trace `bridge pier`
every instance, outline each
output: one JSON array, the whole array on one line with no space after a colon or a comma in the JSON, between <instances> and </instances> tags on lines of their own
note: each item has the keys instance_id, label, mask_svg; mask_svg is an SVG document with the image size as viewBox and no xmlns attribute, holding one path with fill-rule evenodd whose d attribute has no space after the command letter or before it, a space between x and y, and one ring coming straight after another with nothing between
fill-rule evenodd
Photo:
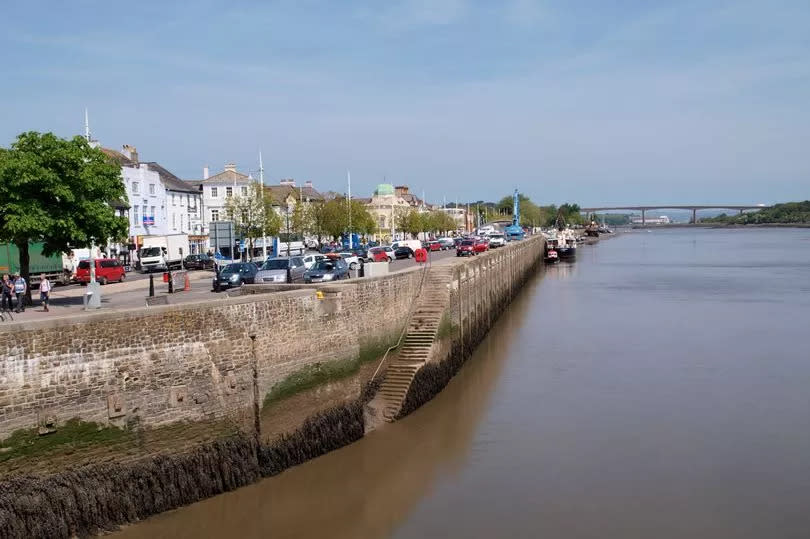
<instances>
[{"instance_id":1,"label":"bridge pier","mask_svg":"<svg viewBox=\"0 0 810 539\"><path fill-rule=\"evenodd\" d=\"M694 208L692 210L692 221L691 219L692 224L697 224L697 219L696 214L697 210L698 209Z\"/></svg>"},{"instance_id":2,"label":"bridge pier","mask_svg":"<svg viewBox=\"0 0 810 539\"><path fill-rule=\"evenodd\" d=\"M641 210L642 220L642 225L645 225L646 223L646 217L645 212L646 214L646 209L642 208Z\"/></svg>"},{"instance_id":3,"label":"bridge pier","mask_svg":"<svg viewBox=\"0 0 810 539\"><path fill-rule=\"evenodd\" d=\"M745 211L745 209L740 209L739 211L739 215L743 215Z\"/></svg>"}]
</instances>

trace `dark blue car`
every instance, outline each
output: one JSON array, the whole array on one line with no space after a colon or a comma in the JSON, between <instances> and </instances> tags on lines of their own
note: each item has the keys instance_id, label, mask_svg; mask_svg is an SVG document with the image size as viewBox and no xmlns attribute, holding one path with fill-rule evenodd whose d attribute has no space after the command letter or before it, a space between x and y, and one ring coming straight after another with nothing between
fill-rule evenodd
<instances>
[{"instance_id":1,"label":"dark blue car","mask_svg":"<svg viewBox=\"0 0 810 539\"><path fill-rule=\"evenodd\" d=\"M343 259L328 258L317 261L313 267L304 273L304 283L317 283L341 280L349 278L349 267Z\"/></svg>"}]
</instances>

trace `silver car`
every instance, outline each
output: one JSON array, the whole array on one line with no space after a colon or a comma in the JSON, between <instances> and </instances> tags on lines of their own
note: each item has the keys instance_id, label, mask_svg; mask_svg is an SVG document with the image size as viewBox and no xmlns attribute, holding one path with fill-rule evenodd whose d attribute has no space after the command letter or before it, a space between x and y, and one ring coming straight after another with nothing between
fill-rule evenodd
<instances>
[{"instance_id":1,"label":"silver car","mask_svg":"<svg viewBox=\"0 0 810 539\"><path fill-rule=\"evenodd\" d=\"M303 277L306 267L303 258L294 256L295 257L279 257L269 258L261 267L255 278L255 284L268 283L293 283L303 281Z\"/></svg>"}]
</instances>

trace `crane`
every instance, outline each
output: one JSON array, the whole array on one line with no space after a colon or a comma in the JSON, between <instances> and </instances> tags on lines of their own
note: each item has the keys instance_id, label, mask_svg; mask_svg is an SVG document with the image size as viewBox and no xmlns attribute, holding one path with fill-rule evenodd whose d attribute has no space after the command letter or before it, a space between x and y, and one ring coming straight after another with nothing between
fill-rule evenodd
<instances>
[{"instance_id":1,"label":"crane","mask_svg":"<svg viewBox=\"0 0 810 539\"><path fill-rule=\"evenodd\" d=\"M523 240L524 236L524 231L520 224L520 207L518 190L516 188L513 196L513 205L512 224L506 227L505 232L507 241Z\"/></svg>"}]
</instances>

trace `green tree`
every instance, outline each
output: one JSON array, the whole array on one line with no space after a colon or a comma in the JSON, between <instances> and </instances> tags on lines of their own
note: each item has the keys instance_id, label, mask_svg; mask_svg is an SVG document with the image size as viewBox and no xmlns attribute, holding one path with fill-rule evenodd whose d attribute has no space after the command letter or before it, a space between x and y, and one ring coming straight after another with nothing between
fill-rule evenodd
<instances>
[{"instance_id":1,"label":"green tree","mask_svg":"<svg viewBox=\"0 0 810 539\"><path fill-rule=\"evenodd\" d=\"M281 227L281 218L274 209L272 196L259 183L252 183L246 196L233 196L227 199L225 205L226 217L234 223L234 227L247 242L252 254L256 238L277 235Z\"/></svg>"},{"instance_id":2,"label":"green tree","mask_svg":"<svg viewBox=\"0 0 810 539\"><path fill-rule=\"evenodd\" d=\"M439 210L435 210L423 215L423 226L426 231L437 233L445 233L451 230L455 230L457 226L455 221L447 212Z\"/></svg>"},{"instance_id":3,"label":"green tree","mask_svg":"<svg viewBox=\"0 0 810 539\"><path fill-rule=\"evenodd\" d=\"M396 219L397 229L409 233L413 238L417 238L418 234L425 230L426 219L418 209L410 207L410 208L397 210Z\"/></svg>"},{"instance_id":4,"label":"green tree","mask_svg":"<svg viewBox=\"0 0 810 539\"><path fill-rule=\"evenodd\" d=\"M14 243L19 248L21 274L30 283L29 241L44 241L44 253L49 254L66 251L72 247L88 247L92 241L104 246L109 241L120 241L127 236L128 227L127 218L116 215L111 203L127 199L120 168L98 149L92 147L82 136L67 140L49 133L41 134L33 131L20 134L9 149L0 148L0 240ZM30 287L26 299L30 305Z\"/></svg>"},{"instance_id":5,"label":"green tree","mask_svg":"<svg viewBox=\"0 0 810 539\"><path fill-rule=\"evenodd\" d=\"M376 229L376 222L363 203L352 199L350 207L346 198L336 198L314 206L313 210L315 214L312 219L315 224L315 228L323 235L337 238L349 232L349 212L351 207L351 232L365 235L374 233Z\"/></svg>"}]
</instances>

